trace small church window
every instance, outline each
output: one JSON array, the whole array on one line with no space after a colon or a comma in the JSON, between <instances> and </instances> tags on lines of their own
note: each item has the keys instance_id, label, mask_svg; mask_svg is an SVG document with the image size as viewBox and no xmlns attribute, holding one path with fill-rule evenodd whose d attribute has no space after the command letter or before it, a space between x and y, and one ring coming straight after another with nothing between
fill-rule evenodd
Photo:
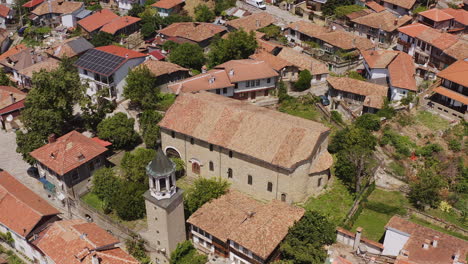
<instances>
[{"instance_id":1,"label":"small church window","mask_svg":"<svg viewBox=\"0 0 468 264\"><path fill-rule=\"evenodd\" d=\"M251 185L252 185L253 179L251 175L248 175L248 184Z\"/></svg>"},{"instance_id":2,"label":"small church window","mask_svg":"<svg viewBox=\"0 0 468 264\"><path fill-rule=\"evenodd\" d=\"M198 163L194 162L192 164L192 172L196 174L200 174L200 165Z\"/></svg>"},{"instance_id":3,"label":"small church window","mask_svg":"<svg viewBox=\"0 0 468 264\"><path fill-rule=\"evenodd\" d=\"M209 163L209 169L210 171L214 171L214 164L211 160Z\"/></svg>"},{"instance_id":4,"label":"small church window","mask_svg":"<svg viewBox=\"0 0 468 264\"><path fill-rule=\"evenodd\" d=\"M286 194L284 193L282 194L281 195L281 201L286 202Z\"/></svg>"},{"instance_id":5,"label":"small church window","mask_svg":"<svg viewBox=\"0 0 468 264\"><path fill-rule=\"evenodd\" d=\"M227 174L228 178L233 178L233 170L230 168L228 168Z\"/></svg>"},{"instance_id":6,"label":"small church window","mask_svg":"<svg viewBox=\"0 0 468 264\"><path fill-rule=\"evenodd\" d=\"M210 147L210 151L213 151L214 147L213 144L210 144L209 149Z\"/></svg>"},{"instance_id":7,"label":"small church window","mask_svg":"<svg viewBox=\"0 0 468 264\"><path fill-rule=\"evenodd\" d=\"M273 186L272 182L268 182L267 186L267 190L270 192L272 192Z\"/></svg>"},{"instance_id":8,"label":"small church window","mask_svg":"<svg viewBox=\"0 0 468 264\"><path fill-rule=\"evenodd\" d=\"M320 178L319 177L317 186L320 187L322 184L322 178Z\"/></svg>"},{"instance_id":9,"label":"small church window","mask_svg":"<svg viewBox=\"0 0 468 264\"><path fill-rule=\"evenodd\" d=\"M160 179L159 182L160 190L162 191L166 191L167 189L166 183L166 179L164 178L162 179Z\"/></svg>"},{"instance_id":10,"label":"small church window","mask_svg":"<svg viewBox=\"0 0 468 264\"><path fill-rule=\"evenodd\" d=\"M190 142L193 146L194 142L194 138L191 138L190 141Z\"/></svg>"},{"instance_id":11,"label":"small church window","mask_svg":"<svg viewBox=\"0 0 468 264\"><path fill-rule=\"evenodd\" d=\"M232 158L233 156L233 152L231 151L229 151L229 157Z\"/></svg>"},{"instance_id":12,"label":"small church window","mask_svg":"<svg viewBox=\"0 0 468 264\"><path fill-rule=\"evenodd\" d=\"M175 132L173 130L171 133L171 137L174 138L175 138Z\"/></svg>"}]
</instances>

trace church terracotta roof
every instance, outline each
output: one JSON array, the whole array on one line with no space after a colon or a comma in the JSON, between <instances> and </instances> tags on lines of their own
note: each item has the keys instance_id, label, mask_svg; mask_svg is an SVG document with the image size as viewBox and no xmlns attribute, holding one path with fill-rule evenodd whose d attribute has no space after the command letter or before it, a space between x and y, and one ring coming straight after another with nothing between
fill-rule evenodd
<instances>
[{"instance_id":1,"label":"church terracotta roof","mask_svg":"<svg viewBox=\"0 0 468 264\"><path fill-rule=\"evenodd\" d=\"M328 128L319 123L250 104L250 103L233 99L207 92L183 93L178 96L175 102L169 109L159 125L163 128L187 135L241 154L253 157L259 160L288 169L293 170L302 162L310 159L314 148L321 137L325 136L330 132Z\"/></svg>"}]
</instances>

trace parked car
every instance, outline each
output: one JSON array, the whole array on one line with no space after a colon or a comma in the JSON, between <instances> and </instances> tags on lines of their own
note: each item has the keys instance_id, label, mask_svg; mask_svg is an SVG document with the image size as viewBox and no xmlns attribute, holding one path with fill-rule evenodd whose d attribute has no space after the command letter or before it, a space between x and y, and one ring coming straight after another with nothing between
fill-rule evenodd
<instances>
[{"instance_id":1,"label":"parked car","mask_svg":"<svg viewBox=\"0 0 468 264\"><path fill-rule=\"evenodd\" d=\"M18 30L18 35L22 37L24 35L24 31L28 28L26 26L21 28Z\"/></svg>"},{"instance_id":2,"label":"parked car","mask_svg":"<svg viewBox=\"0 0 468 264\"><path fill-rule=\"evenodd\" d=\"M330 101L327 96L323 95L320 95L322 96L318 96L320 97L320 101L323 106L326 106L330 105Z\"/></svg>"},{"instance_id":3,"label":"parked car","mask_svg":"<svg viewBox=\"0 0 468 264\"><path fill-rule=\"evenodd\" d=\"M37 168L35 167L31 167L27 169L27 174L32 177L35 178L39 178L39 173Z\"/></svg>"}]
</instances>

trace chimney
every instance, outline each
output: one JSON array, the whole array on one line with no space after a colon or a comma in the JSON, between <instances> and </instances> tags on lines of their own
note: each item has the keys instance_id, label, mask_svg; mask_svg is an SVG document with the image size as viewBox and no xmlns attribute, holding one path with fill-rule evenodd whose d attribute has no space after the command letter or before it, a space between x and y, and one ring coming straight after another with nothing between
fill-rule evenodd
<instances>
[{"instance_id":1,"label":"chimney","mask_svg":"<svg viewBox=\"0 0 468 264\"><path fill-rule=\"evenodd\" d=\"M11 104L12 103L13 105L16 101L15 96L14 98L13 93L10 93Z\"/></svg>"},{"instance_id":2,"label":"chimney","mask_svg":"<svg viewBox=\"0 0 468 264\"><path fill-rule=\"evenodd\" d=\"M363 228L362 227L358 227L356 230L355 238L353 246L353 251L356 251L358 248L360 244L361 237Z\"/></svg>"},{"instance_id":3,"label":"chimney","mask_svg":"<svg viewBox=\"0 0 468 264\"><path fill-rule=\"evenodd\" d=\"M398 19L395 18L394 21L394 25L397 25L398 23Z\"/></svg>"},{"instance_id":4,"label":"chimney","mask_svg":"<svg viewBox=\"0 0 468 264\"><path fill-rule=\"evenodd\" d=\"M207 71L207 67L208 66L204 65L202 67L202 73L206 73Z\"/></svg>"},{"instance_id":5,"label":"chimney","mask_svg":"<svg viewBox=\"0 0 468 264\"><path fill-rule=\"evenodd\" d=\"M50 134L48 137L48 142L51 143L52 143L56 142L56 135L54 134Z\"/></svg>"},{"instance_id":6,"label":"chimney","mask_svg":"<svg viewBox=\"0 0 468 264\"><path fill-rule=\"evenodd\" d=\"M257 19L256 22L256 27L259 28L261 27L261 23L259 19Z\"/></svg>"},{"instance_id":7,"label":"chimney","mask_svg":"<svg viewBox=\"0 0 468 264\"><path fill-rule=\"evenodd\" d=\"M439 236L434 236L432 243L432 246L435 248L437 248L439 239Z\"/></svg>"},{"instance_id":8,"label":"chimney","mask_svg":"<svg viewBox=\"0 0 468 264\"><path fill-rule=\"evenodd\" d=\"M422 247L422 248L427 250L428 249L429 249L430 240L429 239L425 239L423 244Z\"/></svg>"},{"instance_id":9,"label":"chimney","mask_svg":"<svg viewBox=\"0 0 468 264\"><path fill-rule=\"evenodd\" d=\"M455 264L456 262L457 264L460 256L460 251L456 251L453 256L453 263Z\"/></svg>"},{"instance_id":10,"label":"chimney","mask_svg":"<svg viewBox=\"0 0 468 264\"><path fill-rule=\"evenodd\" d=\"M127 52L125 55L125 58L128 58L129 56Z\"/></svg>"},{"instance_id":11,"label":"chimney","mask_svg":"<svg viewBox=\"0 0 468 264\"><path fill-rule=\"evenodd\" d=\"M230 69L229 74L231 76L235 75L234 74L234 69Z\"/></svg>"},{"instance_id":12,"label":"chimney","mask_svg":"<svg viewBox=\"0 0 468 264\"><path fill-rule=\"evenodd\" d=\"M100 261L96 254L96 253L92 255L92 259L90 260L92 260L92 264L100 264Z\"/></svg>"},{"instance_id":13,"label":"chimney","mask_svg":"<svg viewBox=\"0 0 468 264\"><path fill-rule=\"evenodd\" d=\"M408 258L409 256L409 251L404 249L403 248L400 252L400 255L403 257Z\"/></svg>"},{"instance_id":14,"label":"chimney","mask_svg":"<svg viewBox=\"0 0 468 264\"><path fill-rule=\"evenodd\" d=\"M209 83L211 84L214 83L215 79L215 77L211 76L209 79Z\"/></svg>"}]
</instances>

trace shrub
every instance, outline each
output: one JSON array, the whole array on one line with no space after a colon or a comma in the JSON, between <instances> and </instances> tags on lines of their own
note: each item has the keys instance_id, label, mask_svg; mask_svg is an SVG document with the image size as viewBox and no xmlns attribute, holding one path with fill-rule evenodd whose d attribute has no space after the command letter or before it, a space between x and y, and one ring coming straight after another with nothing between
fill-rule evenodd
<instances>
[{"instance_id":1,"label":"shrub","mask_svg":"<svg viewBox=\"0 0 468 264\"><path fill-rule=\"evenodd\" d=\"M462 147L462 144L457 140L453 139L449 141L448 145L450 150L455 151L453 152L457 152L461 151Z\"/></svg>"},{"instance_id":2,"label":"shrub","mask_svg":"<svg viewBox=\"0 0 468 264\"><path fill-rule=\"evenodd\" d=\"M119 179L115 174L112 168L103 167L95 171L93 175L92 182L93 183L92 192L102 201L107 204L111 202L116 192L118 192L118 188L120 187L120 183Z\"/></svg>"},{"instance_id":3,"label":"shrub","mask_svg":"<svg viewBox=\"0 0 468 264\"><path fill-rule=\"evenodd\" d=\"M107 118L100 122L97 128L97 133L99 138L112 142L114 148L120 149L125 148L131 147L137 143L139 139L139 135L135 132L134 127L134 118L129 118L123 113L118 113L113 116Z\"/></svg>"},{"instance_id":4,"label":"shrub","mask_svg":"<svg viewBox=\"0 0 468 264\"><path fill-rule=\"evenodd\" d=\"M331 119L340 124L343 124L344 122L341 114L337 111L333 110L332 112L331 110Z\"/></svg>"},{"instance_id":5,"label":"shrub","mask_svg":"<svg viewBox=\"0 0 468 264\"><path fill-rule=\"evenodd\" d=\"M380 129L381 123L380 125L381 122L379 117L373 114L366 113L358 117L354 123L355 126L358 127L363 128L367 130L373 131L377 131Z\"/></svg>"},{"instance_id":6,"label":"shrub","mask_svg":"<svg viewBox=\"0 0 468 264\"><path fill-rule=\"evenodd\" d=\"M121 167L124 173L124 176L127 181L129 181L146 185L147 184L146 167L149 163L156 155L156 151L152 149L138 148L132 152L126 152L121 162Z\"/></svg>"},{"instance_id":7,"label":"shrub","mask_svg":"<svg viewBox=\"0 0 468 264\"><path fill-rule=\"evenodd\" d=\"M365 9L365 7L357 5L348 5L344 6L340 6L336 8L335 9L335 13L336 17L341 18L342 18L351 13L359 11L363 9Z\"/></svg>"},{"instance_id":8,"label":"shrub","mask_svg":"<svg viewBox=\"0 0 468 264\"><path fill-rule=\"evenodd\" d=\"M430 144L422 147L416 150L416 155L425 157L429 157L432 156L433 153L437 153L443 150L443 148L438 144L437 144L433 143L435 144Z\"/></svg>"},{"instance_id":9,"label":"shrub","mask_svg":"<svg viewBox=\"0 0 468 264\"><path fill-rule=\"evenodd\" d=\"M187 217L193 213L205 203L217 198L226 193L228 189L230 184L225 180L219 177L220 178L205 179L207 178L197 178L195 181L193 186L186 191L184 202L185 207L188 214Z\"/></svg>"},{"instance_id":10,"label":"shrub","mask_svg":"<svg viewBox=\"0 0 468 264\"><path fill-rule=\"evenodd\" d=\"M304 91L310 88L311 84L312 76L309 70L304 70L300 72L298 80L294 85L295 90L300 91Z\"/></svg>"},{"instance_id":11,"label":"shrub","mask_svg":"<svg viewBox=\"0 0 468 264\"><path fill-rule=\"evenodd\" d=\"M143 194L146 190L144 186L135 183L129 182L122 182L118 193L114 196L113 200L112 205L116 212L119 218L126 221L130 221L142 218L144 217L146 211L145 208L145 204Z\"/></svg>"}]
</instances>

